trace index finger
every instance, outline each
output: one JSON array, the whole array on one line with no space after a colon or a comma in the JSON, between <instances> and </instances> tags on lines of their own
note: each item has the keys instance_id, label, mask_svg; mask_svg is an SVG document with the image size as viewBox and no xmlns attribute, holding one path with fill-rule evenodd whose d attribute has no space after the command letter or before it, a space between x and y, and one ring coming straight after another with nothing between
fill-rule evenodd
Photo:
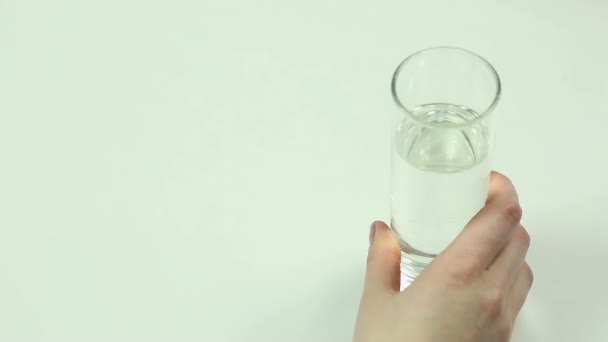
<instances>
[{"instance_id":1,"label":"index finger","mask_svg":"<svg viewBox=\"0 0 608 342\"><path fill-rule=\"evenodd\" d=\"M481 272L487 269L497 255L505 246L521 220L522 212L516 191L510 180L500 173L493 172L491 176L489 195L485 205L470 221L457 237L436 259L436 264L443 264L453 271L468 274Z\"/></svg>"}]
</instances>

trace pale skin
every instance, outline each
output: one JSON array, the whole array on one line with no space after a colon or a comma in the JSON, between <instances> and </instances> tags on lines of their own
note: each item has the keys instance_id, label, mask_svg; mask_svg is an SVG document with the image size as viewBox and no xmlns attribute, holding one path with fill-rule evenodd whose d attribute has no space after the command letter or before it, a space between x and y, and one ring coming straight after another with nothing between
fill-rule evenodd
<instances>
[{"instance_id":1,"label":"pale skin","mask_svg":"<svg viewBox=\"0 0 608 342\"><path fill-rule=\"evenodd\" d=\"M498 342L509 341L515 321L526 299L533 280L532 270L525 260L531 238L520 223L522 212L516 191L509 179L495 171L491 177L490 192L485 206L468 224L459 235L422 273L407 289L400 293L400 247L385 223L379 222L372 224L365 282L355 329L354 342Z\"/></svg>"}]
</instances>

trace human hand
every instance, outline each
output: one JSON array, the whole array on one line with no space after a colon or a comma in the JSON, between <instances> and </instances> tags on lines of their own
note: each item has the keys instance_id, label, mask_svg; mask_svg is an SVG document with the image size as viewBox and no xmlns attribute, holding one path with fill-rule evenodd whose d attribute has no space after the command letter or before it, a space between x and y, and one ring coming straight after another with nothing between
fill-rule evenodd
<instances>
[{"instance_id":1,"label":"human hand","mask_svg":"<svg viewBox=\"0 0 608 342\"><path fill-rule=\"evenodd\" d=\"M384 222L374 222L370 232L370 244L364 288L355 329L354 342L498 342L509 341L515 320L525 301L533 280L533 274L525 259L530 241L529 235L520 224L521 210L516 192L509 179L499 173L492 173L489 196L485 206L467 225L459 235L442 253L438 255L410 286L399 293L401 251L395 238Z\"/></svg>"}]
</instances>

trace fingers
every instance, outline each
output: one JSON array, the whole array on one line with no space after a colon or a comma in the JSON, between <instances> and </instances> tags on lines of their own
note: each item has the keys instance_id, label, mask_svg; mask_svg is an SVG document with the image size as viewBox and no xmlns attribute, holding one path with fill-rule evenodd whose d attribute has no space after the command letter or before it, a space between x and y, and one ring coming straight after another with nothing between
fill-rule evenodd
<instances>
[{"instance_id":1,"label":"fingers","mask_svg":"<svg viewBox=\"0 0 608 342\"><path fill-rule=\"evenodd\" d=\"M480 273L487 269L498 254L505 246L518 226L522 213L516 191L509 179L501 174L493 172L491 178L489 195L485 206L471 220L455 240L446 249L443 253L436 258L438 264L449 265L450 270L464 274Z\"/></svg>"},{"instance_id":2,"label":"fingers","mask_svg":"<svg viewBox=\"0 0 608 342\"><path fill-rule=\"evenodd\" d=\"M530 236L524 228L523 226L519 225L516 229L511 239L504 248L498 255L494 261L490 266L488 270L488 276L499 284L504 284L508 289L512 286L519 274L522 267L525 262L525 258L530 244Z\"/></svg>"},{"instance_id":3,"label":"fingers","mask_svg":"<svg viewBox=\"0 0 608 342\"><path fill-rule=\"evenodd\" d=\"M516 190L508 177L496 171L492 171L491 175L490 184L487 202L490 202L494 200L498 197L508 197L513 196L516 202L520 202L519 201Z\"/></svg>"},{"instance_id":4,"label":"fingers","mask_svg":"<svg viewBox=\"0 0 608 342\"><path fill-rule=\"evenodd\" d=\"M512 287L507 300L507 307L511 316L512 320L514 321L523 306L525 302L533 282L533 273L530 267L527 263L524 263L519 272Z\"/></svg>"},{"instance_id":5,"label":"fingers","mask_svg":"<svg viewBox=\"0 0 608 342\"><path fill-rule=\"evenodd\" d=\"M365 282L365 293L374 292L399 291L400 279L400 270L401 250L394 236L385 223L381 222L373 222L370 232L370 246L367 261L367 268Z\"/></svg>"}]
</instances>

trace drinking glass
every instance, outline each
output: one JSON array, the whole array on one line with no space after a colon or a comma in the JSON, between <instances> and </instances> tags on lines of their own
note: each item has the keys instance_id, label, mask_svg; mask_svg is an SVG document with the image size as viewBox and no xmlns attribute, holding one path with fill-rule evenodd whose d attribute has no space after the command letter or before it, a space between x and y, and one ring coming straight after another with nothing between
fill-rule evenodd
<instances>
[{"instance_id":1,"label":"drinking glass","mask_svg":"<svg viewBox=\"0 0 608 342\"><path fill-rule=\"evenodd\" d=\"M412 280L455 238L468 222L484 205L488 192L494 136L494 110L498 103L501 91L500 79L494 67L479 55L464 49L453 47L436 47L417 52L405 59L397 68L392 79L392 95L397 107L391 121L391 229L398 239L402 253L401 270L406 279Z\"/></svg>"}]
</instances>

